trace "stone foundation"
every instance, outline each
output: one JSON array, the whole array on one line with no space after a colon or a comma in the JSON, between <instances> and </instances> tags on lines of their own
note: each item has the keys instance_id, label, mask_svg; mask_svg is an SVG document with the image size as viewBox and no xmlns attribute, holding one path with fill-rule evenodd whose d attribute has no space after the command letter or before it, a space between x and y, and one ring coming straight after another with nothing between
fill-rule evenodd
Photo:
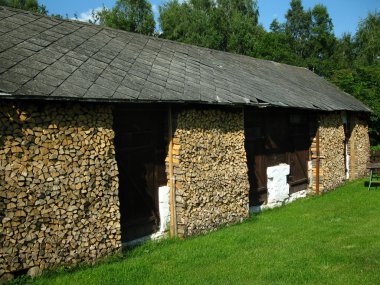
<instances>
[{"instance_id":1,"label":"stone foundation","mask_svg":"<svg viewBox=\"0 0 380 285\"><path fill-rule=\"evenodd\" d=\"M87 104L50 104L26 102L22 103L1 101L0 110L0 217L1 221L0 274L38 267L42 269L60 265L71 265L81 261L90 261L113 252L120 247L120 224L118 194L118 173L113 143L114 133L112 129L112 114L111 107Z\"/></svg>"},{"instance_id":2,"label":"stone foundation","mask_svg":"<svg viewBox=\"0 0 380 285\"><path fill-rule=\"evenodd\" d=\"M247 171L246 155L244 145L244 136L243 115L241 111L235 112L216 110L205 110L201 111L191 110L182 112L178 115L177 126L174 136L174 173L176 181L176 199L178 234L183 237L206 232L217 228L222 225L240 222L249 215L249 202L248 197L249 187Z\"/></svg>"}]
</instances>

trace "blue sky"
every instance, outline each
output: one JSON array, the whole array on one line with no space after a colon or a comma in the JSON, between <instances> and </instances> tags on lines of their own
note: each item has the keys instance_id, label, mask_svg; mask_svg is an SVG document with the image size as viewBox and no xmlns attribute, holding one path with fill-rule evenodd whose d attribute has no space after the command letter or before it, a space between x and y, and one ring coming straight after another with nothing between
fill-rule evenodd
<instances>
[{"instance_id":1,"label":"blue sky","mask_svg":"<svg viewBox=\"0 0 380 285\"><path fill-rule=\"evenodd\" d=\"M380 0L306 0L302 0L305 9L312 8L315 4L320 3L326 6L333 20L335 34L339 37L346 32L355 33L359 21L365 18L370 11L380 11ZM80 19L87 19L91 14L91 10L104 6L111 8L114 4L116 0L66 0L62 1L58 0L39 0L39 3L46 5L49 13L67 15L71 18L76 13ZM273 18L277 18L280 22L284 22L284 16L289 7L290 0L258 0L260 16L259 21L267 30ZM158 13L158 8L160 4L165 2L165 0L150 0L156 17Z\"/></svg>"}]
</instances>

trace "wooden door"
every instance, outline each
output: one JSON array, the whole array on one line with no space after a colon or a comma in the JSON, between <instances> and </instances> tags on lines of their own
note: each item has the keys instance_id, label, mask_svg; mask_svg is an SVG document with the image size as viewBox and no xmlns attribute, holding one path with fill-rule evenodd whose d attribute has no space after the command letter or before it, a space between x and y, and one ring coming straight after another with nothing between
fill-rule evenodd
<instances>
[{"instance_id":1,"label":"wooden door","mask_svg":"<svg viewBox=\"0 0 380 285\"><path fill-rule=\"evenodd\" d=\"M245 135L246 139L245 143L249 176L250 188L250 206L260 205L266 202L267 198L267 178L266 171L268 167L277 165L281 163L285 163L290 165L290 174L288 178L291 193L306 189L308 184L308 173L307 162L309 158L309 148L310 144L309 133L309 123L307 115L303 113L295 115L289 112L276 110L258 110L252 109L245 111Z\"/></svg>"}]
</instances>

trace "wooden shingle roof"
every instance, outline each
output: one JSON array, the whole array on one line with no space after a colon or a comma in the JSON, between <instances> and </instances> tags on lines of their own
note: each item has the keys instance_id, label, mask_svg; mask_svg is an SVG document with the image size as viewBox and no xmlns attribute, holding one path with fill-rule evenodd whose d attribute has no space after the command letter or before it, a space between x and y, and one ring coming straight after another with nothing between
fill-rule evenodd
<instances>
[{"instance_id":1,"label":"wooden shingle roof","mask_svg":"<svg viewBox=\"0 0 380 285\"><path fill-rule=\"evenodd\" d=\"M365 105L307 69L194 46L108 28L76 21L62 20L11 8L0 7L0 98L91 101L114 102L189 102L211 104L256 105L260 103L266 103L272 106L290 107L330 111L337 110L370 111Z\"/></svg>"}]
</instances>

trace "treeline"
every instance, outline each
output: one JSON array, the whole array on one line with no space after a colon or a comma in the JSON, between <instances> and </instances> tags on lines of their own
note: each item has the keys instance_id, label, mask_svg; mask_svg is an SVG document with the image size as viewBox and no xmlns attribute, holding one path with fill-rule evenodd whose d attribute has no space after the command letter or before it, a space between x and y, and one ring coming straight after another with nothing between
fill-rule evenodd
<instances>
[{"instance_id":1,"label":"treeline","mask_svg":"<svg viewBox=\"0 0 380 285\"><path fill-rule=\"evenodd\" d=\"M375 11L360 22L355 34L345 34L339 38L334 35L333 28L333 23L326 7L319 4L308 10L303 7L301 0L292 0L285 16L285 22L281 23L274 19L270 26L270 31L266 31L259 23L259 9L256 0L190 0L182 2L175 0L170 0L159 7L159 31L154 30L156 25L151 5L148 0L117 0L115 6L110 9L104 8L98 12L93 14L95 23L129 31L145 34L219 50L305 67L326 78L347 92L351 94L372 108L373 112L370 119L370 133L373 144L380 144L380 13ZM46 8L39 5L37 0L0 0L0 4L6 2L14 7L25 8L32 7L32 10L47 13Z\"/></svg>"}]
</instances>

